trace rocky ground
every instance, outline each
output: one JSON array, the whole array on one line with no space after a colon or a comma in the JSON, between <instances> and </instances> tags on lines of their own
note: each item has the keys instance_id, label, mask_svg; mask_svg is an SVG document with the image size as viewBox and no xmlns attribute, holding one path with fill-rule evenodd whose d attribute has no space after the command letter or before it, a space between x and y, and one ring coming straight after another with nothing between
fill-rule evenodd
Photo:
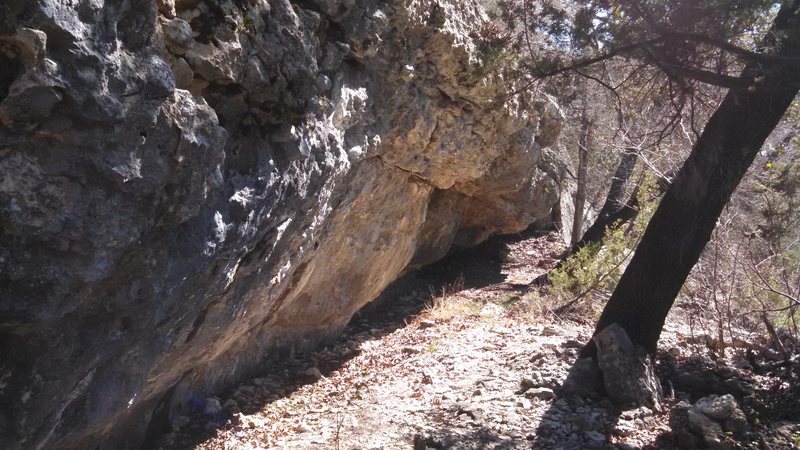
<instances>
[{"instance_id":1,"label":"rocky ground","mask_svg":"<svg viewBox=\"0 0 800 450\"><path fill-rule=\"evenodd\" d=\"M489 449L540 448L544 449L735 448L781 449L800 448L800 407L797 365L770 363L768 342L761 343L762 354L744 358L711 358L706 335L690 326L691 305L675 309L662 336L662 349L656 367L664 392L661 412L645 408L622 411L587 388L575 363L580 346L591 336L592 308L570 317L554 317L546 294L526 293L524 286L551 265L560 248L556 235L518 235L493 240L398 281L373 305L356 317L339 341L317 352L288 359L234 389L200 401L195 415L175 418L170 432L159 439L162 449L238 449L261 448L302 449Z\"/></svg>"}]
</instances>

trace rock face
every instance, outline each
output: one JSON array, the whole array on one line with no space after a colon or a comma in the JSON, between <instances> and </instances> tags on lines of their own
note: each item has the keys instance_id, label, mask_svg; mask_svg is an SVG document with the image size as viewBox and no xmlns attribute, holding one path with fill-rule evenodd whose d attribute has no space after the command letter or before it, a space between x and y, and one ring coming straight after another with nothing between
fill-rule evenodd
<instances>
[{"instance_id":1,"label":"rock face","mask_svg":"<svg viewBox=\"0 0 800 450\"><path fill-rule=\"evenodd\" d=\"M455 245L472 245L494 233L517 232L531 223L543 226L553 220L559 200L560 173L542 151L558 133L561 115L548 99L503 95L508 82L485 66L479 30L484 17L474 2L310 0L294 4L279 0L39 1L9 0L0 5L0 391L0 448L135 448L209 392L267 365L271 354L304 350L336 335L355 312L410 266L428 263L442 257Z\"/></svg>"}]
</instances>

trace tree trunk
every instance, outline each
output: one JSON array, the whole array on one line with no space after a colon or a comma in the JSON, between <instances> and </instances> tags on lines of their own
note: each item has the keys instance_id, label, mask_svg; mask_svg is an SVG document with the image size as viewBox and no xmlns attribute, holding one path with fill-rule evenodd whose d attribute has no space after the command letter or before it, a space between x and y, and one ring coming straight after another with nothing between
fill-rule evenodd
<instances>
[{"instance_id":1,"label":"tree trunk","mask_svg":"<svg viewBox=\"0 0 800 450\"><path fill-rule=\"evenodd\" d=\"M638 213L638 184L634 189L627 201L623 201L627 186L634 169L637 157L636 152L628 151L622 158L615 172L609 192L596 220L578 241L574 241L575 229L573 227L573 242L569 250L563 255L555 266L547 272L534 279L529 285L534 286L543 286L549 283L549 274L563 266L567 259L586 246L602 241L606 231L611 225L624 223L635 217ZM576 200L576 221L578 215L577 202Z\"/></svg>"},{"instance_id":2,"label":"tree trunk","mask_svg":"<svg viewBox=\"0 0 800 450\"><path fill-rule=\"evenodd\" d=\"M591 144L591 131L592 124L587 115L586 107L584 106L581 119L581 132L579 137L578 150L579 158L577 180L577 186L575 198L575 209L570 243L573 247L578 241L582 231L584 223L588 170L589 147Z\"/></svg>"},{"instance_id":3,"label":"tree trunk","mask_svg":"<svg viewBox=\"0 0 800 450\"><path fill-rule=\"evenodd\" d=\"M800 64L796 61L800 56L800 23L795 15L800 8L800 0L794 0L781 8L766 39L767 43L775 46L777 55L788 59L768 63L748 63L742 74L746 76L763 76L754 89L730 91L710 119L688 158L657 208L634 255L598 321L595 334L615 322L624 328L634 342L653 355L666 317L678 293L709 239L721 212L766 139L778 123L797 94L800 83ZM583 352L583 356L594 356L595 348L591 340Z\"/></svg>"},{"instance_id":4,"label":"tree trunk","mask_svg":"<svg viewBox=\"0 0 800 450\"><path fill-rule=\"evenodd\" d=\"M617 168L605 201L595 221L587 230L580 239L574 242L569 252L564 256L564 260L586 246L601 241L607 229L614 223L618 221L624 222L633 218L636 214L637 195L638 189L634 190L626 202L625 196L629 182L636 164L637 156L634 150L629 150L623 156Z\"/></svg>"}]
</instances>

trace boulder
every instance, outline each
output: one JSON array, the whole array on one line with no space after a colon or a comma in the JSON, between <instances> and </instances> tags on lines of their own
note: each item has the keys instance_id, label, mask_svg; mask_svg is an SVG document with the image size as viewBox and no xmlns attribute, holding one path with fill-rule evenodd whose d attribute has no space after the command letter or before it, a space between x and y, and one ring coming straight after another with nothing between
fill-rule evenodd
<instances>
[{"instance_id":1,"label":"boulder","mask_svg":"<svg viewBox=\"0 0 800 450\"><path fill-rule=\"evenodd\" d=\"M673 409L671 413L670 423L677 442L682 448L697 447L705 447L715 449L726 449L735 448L730 436L742 438L748 430L747 421L737 402L732 395L711 395L697 400L693 406L684 401L677 404Z\"/></svg>"}]
</instances>

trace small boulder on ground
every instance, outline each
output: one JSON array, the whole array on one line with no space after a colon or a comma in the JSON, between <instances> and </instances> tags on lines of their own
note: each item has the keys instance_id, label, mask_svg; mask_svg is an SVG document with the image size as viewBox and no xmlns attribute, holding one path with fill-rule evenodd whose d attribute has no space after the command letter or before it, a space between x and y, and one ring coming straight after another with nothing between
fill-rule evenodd
<instances>
[{"instance_id":1,"label":"small boulder on ground","mask_svg":"<svg viewBox=\"0 0 800 450\"><path fill-rule=\"evenodd\" d=\"M617 405L624 408L645 406L660 413L661 390L660 383L656 376L652 361L645 350L635 346L623 328L617 324L612 324L600 332L593 338L597 348L597 363L603 374L603 383L608 397Z\"/></svg>"},{"instance_id":2,"label":"small boulder on ground","mask_svg":"<svg viewBox=\"0 0 800 450\"><path fill-rule=\"evenodd\" d=\"M696 402L694 407L705 415L712 419L719 420L728 419L738 407L738 406L733 396L729 394L720 396L712 395L701 398Z\"/></svg>"},{"instance_id":3,"label":"small boulder on ground","mask_svg":"<svg viewBox=\"0 0 800 450\"><path fill-rule=\"evenodd\" d=\"M670 423L680 448L708 447L714 449L727 449L731 447L730 435L742 437L748 428L747 421L735 398L731 395L710 395L699 399L693 406L684 401L673 407Z\"/></svg>"}]
</instances>

